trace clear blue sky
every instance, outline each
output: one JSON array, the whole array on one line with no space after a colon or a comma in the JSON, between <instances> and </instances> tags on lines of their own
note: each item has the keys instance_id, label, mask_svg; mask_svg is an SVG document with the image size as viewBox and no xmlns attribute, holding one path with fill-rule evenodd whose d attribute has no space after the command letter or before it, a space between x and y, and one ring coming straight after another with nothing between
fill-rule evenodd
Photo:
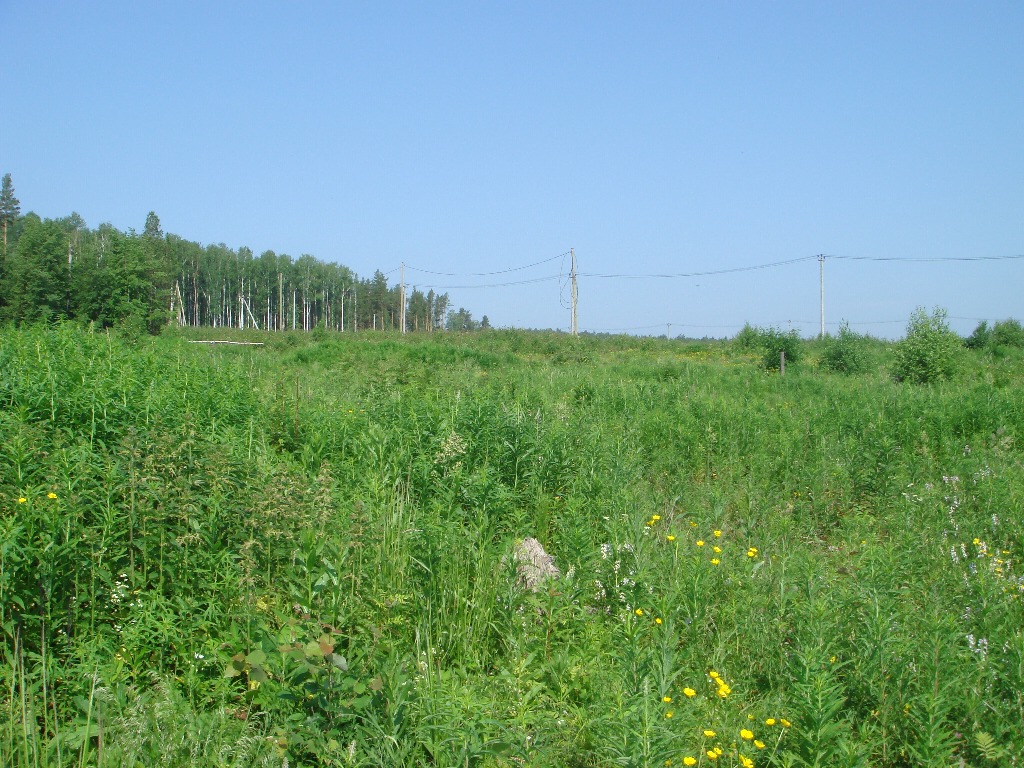
<instances>
[{"instance_id":1,"label":"clear blue sky","mask_svg":"<svg viewBox=\"0 0 1024 768\"><path fill-rule=\"evenodd\" d=\"M878 259L1005 257L1024 253L1024 2L1004 2L341 3L185 2L7 3L3 13L4 110L0 122L0 173L11 172L23 210L54 218L77 210L92 227L104 222L141 231L147 211L157 211L165 230L199 242L314 256L345 264L364 276L405 263L408 283L446 289L454 302L500 326L568 328L569 314L560 301L560 260L498 277L467 277L554 258L573 247L579 260L580 330L631 329L639 333L731 336L745 321L816 333L819 313L818 261L694 278L609 278L593 274L672 274L724 270L825 254ZM969 333L980 319L1023 318L1024 260L920 263L832 259L825 262L827 327L845 319L872 335L900 337L915 306L945 306L957 331ZM521 286L447 289L533 278L551 278ZM428 276L413 267L464 276Z\"/></svg>"}]
</instances>

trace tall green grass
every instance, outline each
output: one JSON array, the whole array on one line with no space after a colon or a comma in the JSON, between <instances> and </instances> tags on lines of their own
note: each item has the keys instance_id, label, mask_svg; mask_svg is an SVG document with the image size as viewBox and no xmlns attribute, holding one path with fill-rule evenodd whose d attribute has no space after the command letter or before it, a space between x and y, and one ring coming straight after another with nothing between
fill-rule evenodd
<instances>
[{"instance_id":1,"label":"tall green grass","mask_svg":"<svg viewBox=\"0 0 1024 768\"><path fill-rule=\"evenodd\" d=\"M731 344L502 332L473 335L245 335L266 347L193 346L182 335L132 340L62 326L2 331L0 342L0 760L10 765L569 765L1008 765L1021 760L1024 713L1024 583L1021 570L1023 371L1018 357L971 353L955 380L925 387L894 383L880 368L887 348L872 341L864 373L828 374L814 364L823 346L810 342L783 378ZM540 538L564 574L535 593L517 585L512 550L526 535Z\"/></svg>"}]
</instances>

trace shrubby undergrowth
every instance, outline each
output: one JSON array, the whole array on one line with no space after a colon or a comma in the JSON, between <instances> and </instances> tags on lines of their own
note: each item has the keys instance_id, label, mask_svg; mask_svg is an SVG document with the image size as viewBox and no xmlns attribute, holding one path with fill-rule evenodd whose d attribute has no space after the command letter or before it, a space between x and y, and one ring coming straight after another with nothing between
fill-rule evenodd
<instances>
[{"instance_id":1,"label":"shrubby undergrowth","mask_svg":"<svg viewBox=\"0 0 1024 768\"><path fill-rule=\"evenodd\" d=\"M59 327L1 331L0 357L0 762L12 765L629 765L1015 765L1024 751L1024 599L1021 436L1024 423L1020 360L968 353L953 382L907 388L880 376L849 378L802 366L780 378L724 344L500 332L475 336L246 334L266 347L197 346L178 333L126 343L117 335ZM536 536L555 558L564 576L534 593L518 586L511 554L523 537Z\"/></svg>"}]
</instances>

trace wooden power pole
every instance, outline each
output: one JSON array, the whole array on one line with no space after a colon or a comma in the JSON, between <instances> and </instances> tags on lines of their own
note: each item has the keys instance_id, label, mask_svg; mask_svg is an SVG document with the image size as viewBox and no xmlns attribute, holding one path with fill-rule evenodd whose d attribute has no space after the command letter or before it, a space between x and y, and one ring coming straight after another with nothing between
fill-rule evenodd
<instances>
[{"instance_id":1,"label":"wooden power pole","mask_svg":"<svg viewBox=\"0 0 1024 768\"><path fill-rule=\"evenodd\" d=\"M402 335L406 333L406 299L404 277L404 260L401 264L400 281L400 293L399 297L400 301L400 312L399 314Z\"/></svg>"},{"instance_id":2,"label":"wooden power pole","mask_svg":"<svg viewBox=\"0 0 1024 768\"><path fill-rule=\"evenodd\" d=\"M578 298L576 263L574 249L570 248L571 264L571 334L578 337L578 316L577 312Z\"/></svg>"},{"instance_id":3,"label":"wooden power pole","mask_svg":"<svg viewBox=\"0 0 1024 768\"><path fill-rule=\"evenodd\" d=\"M820 338L824 340L825 330L824 294L824 267L825 257L822 253L818 255L820 279Z\"/></svg>"}]
</instances>

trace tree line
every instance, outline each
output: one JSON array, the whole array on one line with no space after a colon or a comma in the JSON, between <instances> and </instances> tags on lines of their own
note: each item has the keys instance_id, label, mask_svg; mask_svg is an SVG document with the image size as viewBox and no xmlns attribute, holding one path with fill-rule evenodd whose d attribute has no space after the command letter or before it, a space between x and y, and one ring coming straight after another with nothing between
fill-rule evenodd
<instances>
[{"instance_id":1,"label":"tree line","mask_svg":"<svg viewBox=\"0 0 1024 768\"><path fill-rule=\"evenodd\" d=\"M387 276L378 269L370 278L361 278L345 265L327 263L305 253L297 258L267 250L257 256L248 247L231 248L224 244L205 245L163 232L158 215L149 212L142 232L119 230L107 223L92 230L76 212L64 218L44 219L31 212L22 217L10 174L4 175L0 189L0 321L22 323L74 318L107 326L128 322L156 332L166 325L297 330L320 328L340 330L399 330L404 298L406 331L471 330L488 327L487 316L477 323L466 308L452 309L448 294L390 285Z\"/></svg>"}]
</instances>

